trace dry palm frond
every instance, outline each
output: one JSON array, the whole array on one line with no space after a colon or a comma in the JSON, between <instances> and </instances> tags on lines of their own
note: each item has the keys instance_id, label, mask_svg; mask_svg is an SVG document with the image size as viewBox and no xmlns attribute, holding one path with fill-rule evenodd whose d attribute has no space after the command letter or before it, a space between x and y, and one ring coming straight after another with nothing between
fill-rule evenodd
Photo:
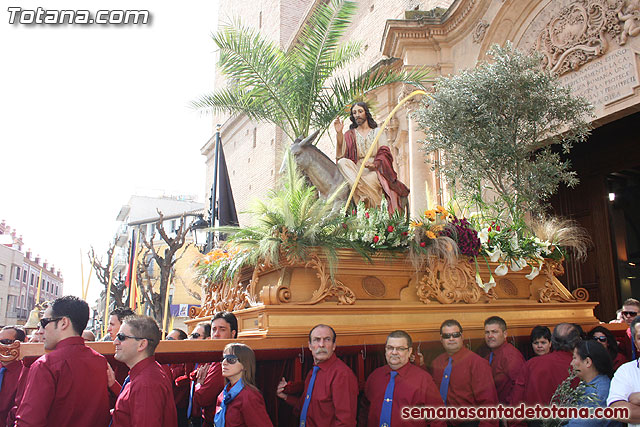
<instances>
[{"instance_id":1,"label":"dry palm frond","mask_svg":"<svg viewBox=\"0 0 640 427\"><path fill-rule=\"evenodd\" d=\"M586 229L573 220L569 219L547 217L543 217L533 221L530 228L539 239L548 241L557 246L572 249L575 259L579 261L585 261L588 250L592 245L592 240Z\"/></svg>"}]
</instances>

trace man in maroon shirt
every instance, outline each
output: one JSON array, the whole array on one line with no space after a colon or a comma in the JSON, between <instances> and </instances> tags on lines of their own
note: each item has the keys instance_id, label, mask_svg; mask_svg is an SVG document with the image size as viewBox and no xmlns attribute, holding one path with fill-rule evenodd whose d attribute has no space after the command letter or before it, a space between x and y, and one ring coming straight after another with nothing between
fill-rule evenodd
<instances>
[{"instance_id":1,"label":"man in maroon shirt","mask_svg":"<svg viewBox=\"0 0 640 427\"><path fill-rule=\"evenodd\" d=\"M188 381L184 381L180 383L175 383L176 379L185 377L190 372L193 370L193 363L177 363L171 364L162 365L165 371L172 381L173 392L178 418L178 427L188 427L187 411L189 399L189 394L190 390ZM166 336L166 340L187 340L187 335L182 329L174 329Z\"/></svg>"},{"instance_id":2,"label":"man in maroon shirt","mask_svg":"<svg viewBox=\"0 0 640 427\"><path fill-rule=\"evenodd\" d=\"M194 408L198 408L202 418L202 425L208 427L213 427L218 396L224 387L225 383L222 373L222 366L220 362L215 362L205 365L199 366L192 376L194 380L193 403ZM237 338L238 328L238 323L234 313L223 311L215 314L212 319L209 330L212 339L230 339Z\"/></svg>"},{"instance_id":3,"label":"man in maroon shirt","mask_svg":"<svg viewBox=\"0 0 640 427\"><path fill-rule=\"evenodd\" d=\"M22 361L16 360L8 362L2 362L0 365L0 425L8 419L8 415L14 404L19 379L23 366ZM20 327L16 326L5 326L0 332L0 343L4 345L10 345L17 341L24 342L26 337L24 330Z\"/></svg>"},{"instance_id":4,"label":"man in maroon shirt","mask_svg":"<svg viewBox=\"0 0 640 427\"><path fill-rule=\"evenodd\" d=\"M580 339L580 332L574 325L567 323L560 323L554 329L552 336L552 352L544 355L532 358L525 363L515 383L511 404L515 405L523 402L529 405L541 404L548 405L559 384L568 377L573 354L573 349Z\"/></svg>"},{"instance_id":5,"label":"man in maroon shirt","mask_svg":"<svg viewBox=\"0 0 640 427\"><path fill-rule=\"evenodd\" d=\"M106 427L109 423L109 402L107 392L107 362L105 358L86 346L81 335L86 326L89 316L89 308L86 302L72 296L66 296L57 299L46 309L40 323L40 328L43 332L44 349L50 352L42 356L31 365L25 391L17 411L15 426L85 426Z\"/></svg>"},{"instance_id":6,"label":"man in maroon shirt","mask_svg":"<svg viewBox=\"0 0 640 427\"><path fill-rule=\"evenodd\" d=\"M498 396L499 402L506 405L510 403L514 385L517 378L525 362L524 358L520 352L511 344L506 342L507 336L507 326L505 320L497 316L493 316L486 319L484 323L485 338L485 342L490 351L486 358L491 366L492 373Z\"/></svg>"},{"instance_id":7,"label":"man in maroon shirt","mask_svg":"<svg viewBox=\"0 0 640 427\"><path fill-rule=\"evenodd\" d=\"M114 341L117 333L118 333L124 319L129 316L134 315L134 312L128 307L119 307L111 311L108 321L107 334L111 341ZM114 372L116 380L121 384L123 383L129 372L128 367L123 363L119 362L116 360L110 360L110 365Z\"/></svg>"},{"instance_id":8,"label":"man in maroon shirt","mask_svg":"<svg viewBox=\"0 0 640 427\"><path fill-rule=\"evenodd\" d=\"M462 326L457 320L451 319L443 322L440 328L441 342L446 351L433 361L433 377L446 406L457 407L484 406L497 406L498 398L494 383L490 365L487 361L463 346ZM450 424L470 426L498 426L498 420L487 420L464 422L457 422L451 419Z\"/></svg>"},{"instance_id":9,"label":"man in maroon shirt","mask_svg":"<svg viewBox=\"0 0 640 427\"><path fill-rule=\"evenodd\" d=\"M7 426L14 426L16 418L17 411L25 391L30 367L33 362L29 363L22 361L23 365L18 381L14 403L7 416ZM31 337L25 337L25 341L32 343L36 343L43 342L43 334L41 329L35 329Z\"/></svg>"},{"instance_id":10,"label":"man in maroon shirt","mask_svg":"<svg viewBox=\"0 0 640 427\"><path fill-rule=\"evenodd\" d=\"M418 406L440 407L444 405L441 397L430 374L409 362L413 353L412 340L409 334L401 330L390 332L387 338L385 348L385 357L388 364L373 371L368 377L365 388L364 408L368 407L368 411L362 411L364 416L368 413L366 425L370 427L378 427L382 425L400 426L405 425L426 425L425 421L420 422L412 421L402 414L403 409ZM446 423L441 420L428 420L429 425L446 427ZM362 419L361 424L365 424Z\"/></svg>"},{"instance_id":11,"label":"man in maroon shirt","mask_svg":"<svg viewBox=\"0 0 640 427\"><path fill-rule=\"evenodd\" d=\"M112 416L112 427L153 427L157 426L170 427L177 427L176 407L173 398L172 383L162 367L154 359L155 350L161 339L161 333L157 324L153 318L146 316L130 316L125 318L114 341L115 347L115 359L129 366L130 372L124 383L115 405Z\"/></svg>"},{"instance_id":12,"label":"man in maroon shirt","mask_svg":"<svg viewBox=\"0 0 640 427\"><path fill-rule=\"evenodd\" d=\"M335 355L336 343L336 333L330 326L321 324L311 329L309 336L309 347L314 359L314 367L307 375L305 383L304 394L298 398L284 393L287 382L283 377L277 388L277 395L300 412L300 427L319 427L356 426L356 421L358 386L357 379L352 370Z\"/></svg>"}]
</instances>

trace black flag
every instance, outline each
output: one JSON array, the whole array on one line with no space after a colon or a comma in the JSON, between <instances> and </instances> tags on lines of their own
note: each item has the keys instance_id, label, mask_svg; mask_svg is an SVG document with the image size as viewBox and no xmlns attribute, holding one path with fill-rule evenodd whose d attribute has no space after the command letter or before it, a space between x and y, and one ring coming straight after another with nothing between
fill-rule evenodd
<instances>
[{"instance_id":1,"label":"black flag","mask_svg":"<svg viewBox=\"0 0 640 427\"><path fill-rule=\"evenodd\" d=\"M219 226L238 226L239 224L230 181L226 164L222 143L220 141L219 148L219 153L218 186L219 190L218 205L218 222ZM225 236L221 235L221 240L225 240Z\"/></svg>"}]
</instances>

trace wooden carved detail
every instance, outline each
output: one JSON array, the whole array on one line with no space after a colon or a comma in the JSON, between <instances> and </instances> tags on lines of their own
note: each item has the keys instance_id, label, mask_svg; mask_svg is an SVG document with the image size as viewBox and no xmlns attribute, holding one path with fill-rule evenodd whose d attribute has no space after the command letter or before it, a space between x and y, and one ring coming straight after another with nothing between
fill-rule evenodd
<instances>
[{"instance_id":1,"label":"wooden carved detail","mask_svg":"<svg viewBox=\"0 0 640 427\"><path fill-rule=\"evenodd\" d=\"M249 284L242 283L237 279L230 282L226 281L217 283L206 283L204 289L206 297L198 317L203 317L210 316L219 311L232 311L239 310L258 305L255 295L251 294L249 288Z\"/></svg>"},{"instance_id":2,"label":"wooden carved detail","mask_svg":"<svg viewBox=\"0 0 640 427\"><path fill-rule=\"evenodd\" d=\"M291 298L291 289L287 286L271 285L269 286L265 286L261 289L260 294L260 298L261 302L265 305L269 305L286 303L290 302Z\"/></svg>"},{"instance_id":3,"label":"wooden carved detail","mask_svg":"<svg viewBox=\"0 0 640 427\"><path fill-rule=\"evenodd\" d=\"M498 280L497 284L500 289L505 293L508 295L513 296L517 296L518 292L517 288L514 283L510 280L506 278L503 278Z\"/></svg>"},{"instance_id":4,"label":"wooden carved detail","mask_svg":"<svg viewBox=\"0 0 640 427\"><path fill-rule=\"evenodd\" d=\"M356 297L353 291L338 280L332 280L328 273L325 265L316 255L312 255L310 260L305 265L305 267L310 267L316 270L316 274L320 281L320 287L313 292L312 297L309 301L303 302L300 304L316 304L330 297L336 297L338 300L338 304L352 305L356 302Z\"/></svg>"},{"instance_id":5,"label":"wooden carved detail","mask_svg":"<svg viewBox=\"0 0 640 427\"><path fill-rule=\"evenodd\" d=\"M382 298L386 293L386 287L384 283L378 278L373 276L367 276L362 279L362 287L367 294L373 297Z\"/></svg>"},{"instance_id":6,"label":"wooden carved detail","mask_svg":"<svg viewBox=\"0 0 640 427\"><path fill-rule=\"evenodd\" d=\"M538 35L532 49L543 54L542 67L560 75L576 70L590 61L605 54L609 44L608 37L621 46L626 44L628 37L640 34L640 2L636 0L578 0L565 7L554 17L550 20Z\"/></svg>"},{"instance_id":7,"label":"wooden carved detail","mask_svg":"<svg viewBox=\"0 0 640 427\"><path fill-rule=\"evenodd\" d=\"M20 353L20 341L14 341L13 343L8 345L0 344L0 362L6 363L11 362L15 360L19 357Z\"/></svg>"},{"instance_id":8,"label":"wooden carved detail","mask_svg":"<svg viewBox=\"0 0 640 427\"><path fill-rule=\"evenodd\" d=\"M424 303L428 303L435 300L443 304L448 304L464 302L470 304L476 303L482 300L496 299L497 298L494 288L487 293L478 286L475 280L475 270L473 264L468 262L459 262L455 265L451 265L441 260L439 260L433 264L431 268L428 268L418 284L418 288L417 293L420 300Z\"/></svg>"},{"instance_id":9,"label":"wooden carved detail","mask_svg":"<svg viewBox=\"0 0 640 427\"><path fill-rule=\"evenodd\" d=\"M583 288L577 288L571 294L555 276L564 274L564 268L561 261L546 260L541 270L541 275L545 276L545 283L538 291L538 301L544 303L555 301L564 302L580 302L587 301L589 297L588 291Z\"/></svg>"}]
</instances>

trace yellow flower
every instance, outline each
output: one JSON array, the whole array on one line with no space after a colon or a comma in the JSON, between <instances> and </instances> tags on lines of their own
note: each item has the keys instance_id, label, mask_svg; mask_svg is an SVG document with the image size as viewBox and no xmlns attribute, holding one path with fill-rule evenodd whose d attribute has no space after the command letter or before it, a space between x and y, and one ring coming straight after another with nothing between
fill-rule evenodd
<instances>
[{"instance_id":1,"label":"yellow flower","mask_svg":"<svg viewBox=\"0 0 640 427\"><path fill-rule=\"evenodd\" d=\"M426 230L426 235L429 239L433 239L432 240L437 238L437 237L432 231L428 230L427 232Z\"/></svg>"},{"instance_id":2,"label":"yellow flower","mask_svg":"<svg viewBox=\"0 0 640 427\"><path fill-rule=\"evenodd\" d=\"M435 210L426 210L424 213L425 217L431 221L435 221L436 217L436 213Z\"/></svg>"},{"instance_id":3,"label":"yellow flower","mask_svg":"<svg viewBox=\"0 0 640 427\"><path fill-rule=\"evenodd\" d=\"M436 207L436 211L439 213L447 213L446 209L443 206L439 205Z\"/></svg>"},{"instance_id":4,"label":"yellow flower","mask_svg":"<svg viewBox=\"0 0 640 427\"><path fill-rule=\"evenodd\" d=\"M441 225L435 225L431 227L431 229L434 233L442 231L444 227Z\"/></svg>"},{"instance_id":5,"label":"yellow flower","mask_svg":"<svg viewBox=\"0 0 640 427\"><path fill-rule=\"evenodd\" d=\"M419 228L420 227L424 225L422 224L424 223L413 220L412 220L410 224L411 227L415 228Z\"/></svg>"}]
</instances>

